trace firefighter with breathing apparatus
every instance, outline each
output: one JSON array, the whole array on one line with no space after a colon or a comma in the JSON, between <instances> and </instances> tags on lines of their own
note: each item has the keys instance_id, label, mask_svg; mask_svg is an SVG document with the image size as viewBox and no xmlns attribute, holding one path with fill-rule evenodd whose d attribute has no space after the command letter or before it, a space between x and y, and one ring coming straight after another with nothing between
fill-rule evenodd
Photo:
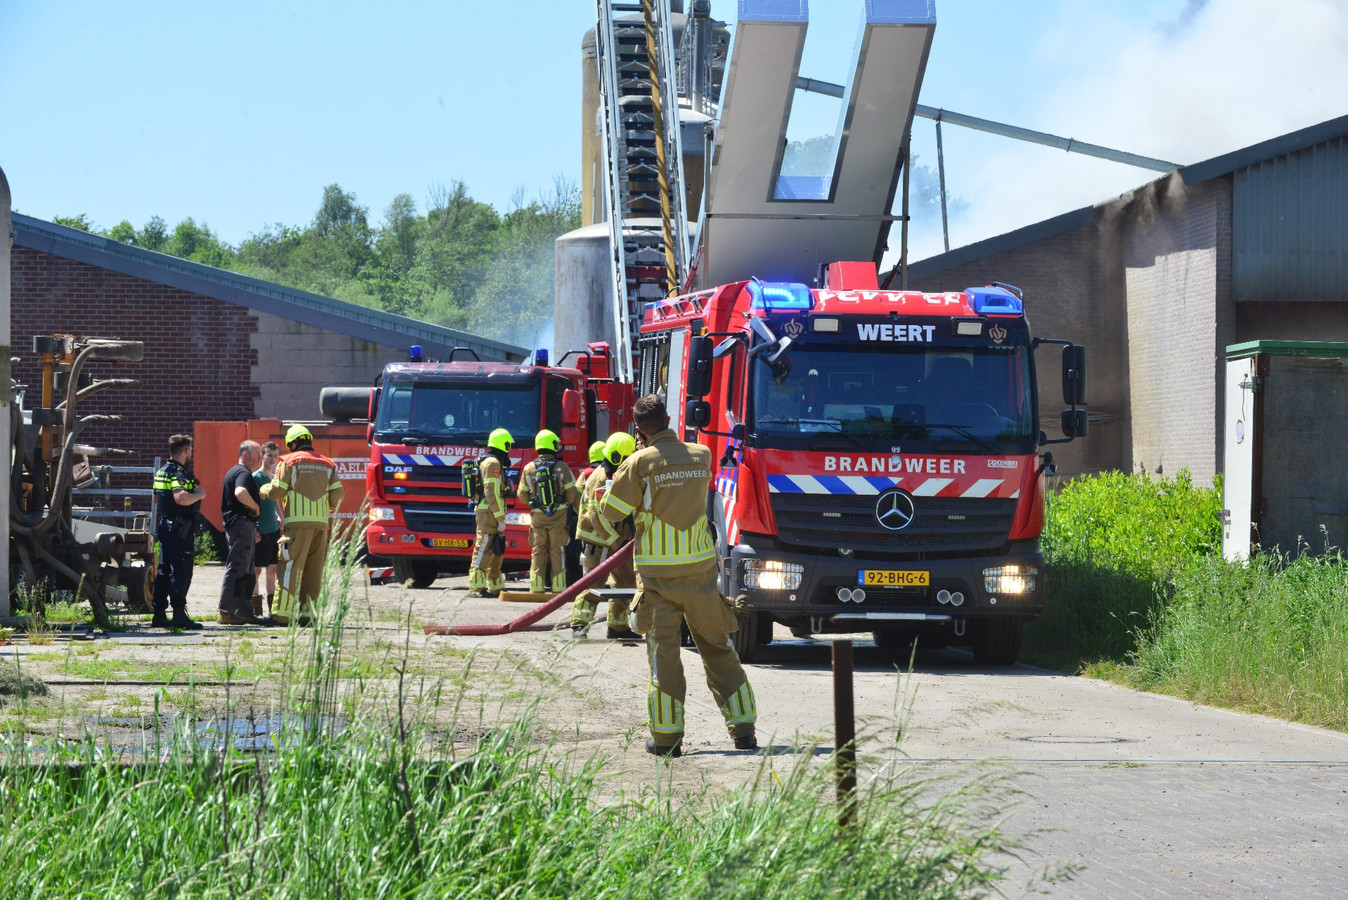
<instances>
[{"instance_id":1,"label":"firefighter with breathing apparatus","mask_svg":"<svg viewBox=\"0 0 1348 900\"><path fill-rule=\"evenodd\" d=\"M513 438L509 430L498 428L489 433L487 453L477 460L465 460L462 469L463 491L475 508L476 530L469 579L470 597L496 596L505 587L501 569L505 547L506 505L512 494L508 476Z\"/></svg>"},{"instance_id":2,"label":"firefighter with breathing apparatus","mask_svg":"<svg viewBox=\"0 0 1348 900\"><path fill-rule=\"evenodd\" d=\"M560 440L554 432L544 429L536 434L534 445L537 457L528 463L521 472L518 498L531 509L530 542L531 550L530 591L535 593L558 592L566 588L564 551L569 539L566 521L568 508L575 508L580 500L573 475L566 463L557 456L561 448Z\"/></svg>"},{"instance_id":3,"label":"firefighter with breathing apparatus","mask_svg":"<svg viewBox=\"0 0 1348 900\"><path fill-rule=\"evenodd\" d=\"M636 450L634 436L624 432L611 434L606 442L599 443L602 449L600 462L585 481L582 488L577 536L582 542L582 565L587 572L599 564L613 551L632 539L634 532L631 516L618 523L611 523L601 515L599 510L614 474L623 461ZM627 620L630 603L627 599L611 599L607 609L607 639L640 640L640 636L631 630ZM593 619L599 598L590 591L576 598L571 615L571 625L574 638L584 638ZM615 588L636 588L635 571L629 559L610 574L608 586Z\"/></svg>"}]
</instances>

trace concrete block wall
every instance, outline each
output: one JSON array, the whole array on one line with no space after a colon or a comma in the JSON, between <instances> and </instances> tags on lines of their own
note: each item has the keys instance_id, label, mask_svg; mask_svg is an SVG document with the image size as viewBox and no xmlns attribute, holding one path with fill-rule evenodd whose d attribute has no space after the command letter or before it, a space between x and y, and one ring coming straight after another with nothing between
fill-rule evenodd
<instances>
[{"instance_id":1,"label":"concrete block wall","mask_svg":"<svg viewBox=\"0 0 1348 900\"><path fill-rule=\"evenodd\" d=\"M1209 484L1220 469L1221 435L1220 385L1225 357L1223 337L1230 334L1229 278L1220 286L1219 223L1226 221L1225 240L1229 249L1230 194L1228 181L1222 178L1187 188L1177 174L1136 191L1104 211L1123 236L1123 259L1127 314L1128 375L1132 429L1131 467L1171 475L1187 467L1197 483Z\"/></svg>"},{"instance_id":2,"label":"concrete block wall","mask_svg":"<svg viewBox=\"0 0 1348 900\"><path fill-rule=\"evenodd\" d=\"M253 312L251 316L254 329L250 341L257 362L252 375L258 391L253 414L256 418L277 417L285 420L302 419L311 421L320 418L318 399L321 388L328 386L370 386L386 364L407 359L407 347L394 348L268 314Z\"/></svg>"},{"instance_id":3,"label":"concrete block wall","mask_svg":"<svg viewBox=\"0 0 1348 900\"><path fill-rule=\"evenodd\" d=\"M1118 235L1095 222L910 281L910 288L930 292L958 290L1002 280L1023 289L1027 315L1036 336L1071 340L1086 347L1088 356L1088 400L1092 417L1090 434L1086 438L1046 448L1052 451L1061 479L1129 465L1128 388L1123 300L1116 253L1110 250ZM1062 436L1059 419L1063 407L1060 383L1061 351L1057 345L1043 345L1036 354L1040 391L1041 426L1050 438Z\"/></svg>"}]
</instances>

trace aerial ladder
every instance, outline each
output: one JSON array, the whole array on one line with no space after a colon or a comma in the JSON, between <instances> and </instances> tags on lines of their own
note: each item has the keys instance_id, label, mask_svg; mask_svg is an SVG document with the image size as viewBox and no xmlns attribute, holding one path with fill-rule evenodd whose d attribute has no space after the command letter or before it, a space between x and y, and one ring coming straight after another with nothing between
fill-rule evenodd
<instances>
[{"instance_id":1,"label":"aerial ladder","mask_svg":"<svg viewBox=\"0 0 1348 900\"><path fill-rule=\"evenodd\" d=\"M683 184L678 98L669 0L616 3L611 0L596 0L596 27L605 210L610 230L610 276L613 284L616 378L632 381L632 360L644 304L680 292L688 270L689 239Z\"/></svg>"}]
</instances>

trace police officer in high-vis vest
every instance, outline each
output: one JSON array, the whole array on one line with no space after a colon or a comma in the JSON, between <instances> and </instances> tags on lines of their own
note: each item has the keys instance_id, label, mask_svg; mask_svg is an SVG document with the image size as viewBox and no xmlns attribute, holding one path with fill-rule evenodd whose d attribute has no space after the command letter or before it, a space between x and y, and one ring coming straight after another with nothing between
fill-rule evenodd
<instances>
[{"instance_id":1,"label":"police officer in high-vis vest","mask_svg":"<svg viewBox=\"0 0 1348 900\"><path fill-rule=\"evenodd\" d=\"M498 595L504 586L504 579L501 572L506 524L506 498L510 488L506 479L510 464L509 453L513 446L513 437L505 428L498 428L489 433L487 454L477 463L483 493L475 506L476 532L469 578L470 596L482 597Z\"/></svg>"},{"instance_id":2,"label":"police officer in high-vis vest","mask_svg":"<svg viewBox=\"0 0 1348 900\"><path fill-rule=\"evenodd\" d=\"M187 593L193 577L194 555L194 538L199 508L206 493L192 473L193 437L185 434L174 434L169 439L169 460L154 474L153 487L157 508L156 537L159 544L158 569L153 588L153 612L152 627L200 630L203 626L189 617L186 609ZM171 620L166 614L171 604L173 612Z\"/></svg>"},{"instance_id":3,"label":"police officer in high-vis vest","mask_svg":"<svg viewBox=\"0 0 1348 900\"><path fill-rule=\"evenodd\" d=\"M600 508L614 474L624 460L635 451L635 440L630 434L619 432L610 436L604 444L600 462L583 484L581 495L581 508L577 536L583 544L582 565L587 572L604 560L609 553L631 540L634 535L631 517L615 525L602 516ZM641 637L630 630L627 619L630 603L624 599L609 600L607 611L607 638L619 640L637 639ZM585 637L597 607L598 596L588 591L575 599L570 622L574 637ZM636 588L635 572L630 558L610 573L608 585L615 588Z\"/></svg>"},{"instance_id":4,"label":"police officer in high-vis vest","mask_svg":"<svg viewBox=\"0 0 1348 900\"><path fill-rule=\"evenodd\" d=\"M330 520L341 504L344 490L333 461L314 450L312 433L304 426L296 423L285 434L285 443L290 452L281 458L271 481L260 490L263 497L277 502L284 511L285 536L280 539L276 593L272 609L273 620L280 624L307 620L324 584L323 572L328 552Z\"/></svg>"},{"instance_id":5,"label":"police officer in high-vis vest","mask_svg":"<svg viewBox=\"0 0 1348 900\"><path fill-rule=\"evenodd\" d=\"M646 751L663 756L679 756L684 727L685 682L680 652L680 624L685 619L701 657L709 686L737 750L755 750L757 709L754 696L730 637L737 628L736 613L719 591L717 553L705 512L711 478L711 453L706 447L681 441L671 429L664 399L648 394L634 404L635 423L647 443L619 466L600 512L612 523L633 515L636 531L634 561L640 580L633 606L636 631L647 636L651 678L648 694L650 736Z\"/></svg>"},{"instance_id":6,"label":"police officer in high-vis vest","mask_svg":"<svg viewBox=\"0 0 1348 900\"><path fill-rule=\"evenodd\" d=\"M578 506L579 497L574 478L567 464L557 456L561 448L560 438L553 432L544 428L535 435L534 447L538 457L526 464L521 473L518 499L531 509L530 542L531 549L530 592L559 592L566 588L565 548L569 541L567 522L568 509Z\"/></svg>"}]
</instances>

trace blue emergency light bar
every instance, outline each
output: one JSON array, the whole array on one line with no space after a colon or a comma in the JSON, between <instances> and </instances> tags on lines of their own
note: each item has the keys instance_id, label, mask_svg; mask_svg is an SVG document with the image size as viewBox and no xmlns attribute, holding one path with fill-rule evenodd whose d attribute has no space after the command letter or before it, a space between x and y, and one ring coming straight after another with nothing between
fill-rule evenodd
<instances>
[{"instance_id":1,"label":"blue emergency light bar","mask_svg":"<svg viewBox=\"0 0 1348 900\"><path fill-rule=\"evenodd\" d=\"M809 310L813 308L813 294L808 286L800 283L765 282L755 278L748 283L748 289L751 295L751 308L767 310Z\"/></svg>"},{"instance_id":2,"label":"blue emergency light bar","mask_svg":"<svg viewBox=\"0 0 1348 900\"><path fill-rule=\"evenodd\" d=\"M411 345L409 348L409 362L416 363L423 361L423 353L421 345Z\"/></svg>"},{"instance_id":3,"label":"blue emergency light bar","mask_svg":"<svg viewBox=\"0 0 1348 900\"><path fill-rule=\"evenodd\" d=\"M969 298L972 309L977 315L1024 315L1023 304L1020 298L1005 289L994 287L969 287L965 292Z\"/></svg>"},{"instance_id":4,"label":"blue emergency light bar","mask_svg":"<svg viewBox=\"0 0 1348 900\"><path fill-rule=\"evenodd\" d=\"M535 365L543 367L548 366L549 360L549 351L545 348L538 348L535 353Z\"/></svg>"}]
</instances>

